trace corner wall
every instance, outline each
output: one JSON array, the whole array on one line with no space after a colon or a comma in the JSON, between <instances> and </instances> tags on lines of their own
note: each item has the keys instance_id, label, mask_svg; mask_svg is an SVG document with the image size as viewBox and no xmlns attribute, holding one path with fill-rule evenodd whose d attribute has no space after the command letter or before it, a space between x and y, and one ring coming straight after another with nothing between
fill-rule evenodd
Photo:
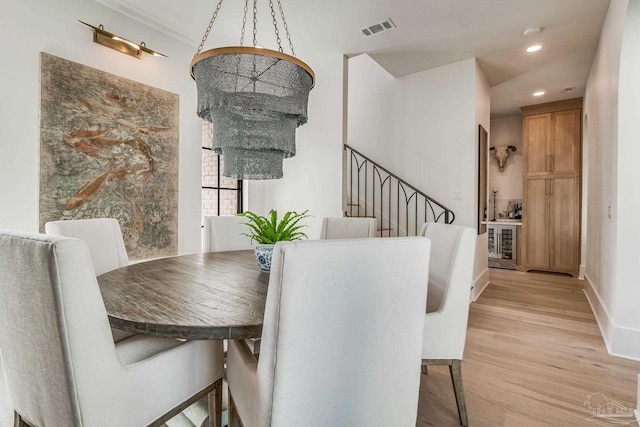
<instances>
[{"instance_id":1,"label":"corner wall","mask_svg":"<svg viewBox=\"0 0 640 427\"><path fill-rule=\"evenodd\" d=\"M586 278L585 292L594 312L608 350L612 354L640 361L640 295L637 274L637 250L640 245L640 228L636 217L640 206L640 192L636 184L640 178L640 171L637 166L640 152L637 142L637 112L640 108L640 88L637 77L640 73L640 61L637 56L637 47L640 42L640 1L612 0L601 34L600 42L589 77L585 97L585 150L588 154L585 164L588 183L586 198L587 237Z\"/></svg>"},{"instance_id":2,"label":"corner wall","mask_svg":"<svg viewBox=\"0 0 640 427\"><path fill-rule=\"evenodd\" d=\"M640 0L631 0L628 4L622 40L619 80L618 115L617 198L617 242L615 267L617 272L614 317L615 333L612 345L612 352L619 354L628 355L640 360L640 280L638 274L638 248L640 248L640 223L638 219L640 211L640 169L638 163L640 156L640 148L638 136L638 114L640 110L640 57L637 50L640 45Z\"/></svg>"},{"instance_id":3,"label":"corner wall","mask_svg":"<svg viewBox=\"0 0 640 427\"><path fill-rule=\"evenodd\" d=\"M478 63L475 60L475 90L476 106L475 165L476 187L477 189L478 171L479 145L479 125L483 125L489 136L489 142L491 139L491 135L493 131L490 119L490 88L485 75ZM489 283L488 254L488 232L477 235L474 269L474 281L471 299L475 301L486 287ZM478 195L476 190L475 195L475 202L476 222L477 218ZM489 150L486 155L491 157ZM489 186L489 179L487 179L487 186ZM486 195L491 194L487 190Z\"/></svg>"},{"instance_id":4,"label":"corner wall","mask_svg":"<svg viewBox=\"0 0 640 427\"><path fill-rule=\"evenodd\" d=\"M453 210L456 216L455 223L475 227L476 215L477 146L476 89L476 62L472 59L394 79L387 75L376 62L366 55L350 58L348 143L366 155L380 162L383 166ZM454 192L460 192L460 198L454 197ZM453 171L452 165L457 165Z\"/></svg>"},{"instance_id":5,"label":"corner wall","mask_svg":"<svg viewBox=\"0 0 640 427\"><path fill-rule=\"evenodd\" d=\"M352 146L454 211L455 223L477 228L478 123L490 131L490 103L489 86L482 71L474 58L395 79L366 54L349 59L348 143ZM487 265L487 241L486 234L478 236L474 274L478 291L488 282ZM454 193L460 193L459 199Z\"/></svg>"}]
</instances>

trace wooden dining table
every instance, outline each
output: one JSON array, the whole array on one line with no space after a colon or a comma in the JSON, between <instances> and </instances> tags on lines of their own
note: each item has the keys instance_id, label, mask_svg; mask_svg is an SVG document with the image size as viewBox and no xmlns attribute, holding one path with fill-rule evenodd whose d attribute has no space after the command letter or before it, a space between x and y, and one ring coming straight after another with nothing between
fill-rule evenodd
<instances>
[{"instance_id":1,"label":"wooden dining table","mask_svg":"<svg viewBox=\"0 0 640 427\"><path fill-rule=\"evenodd\" d=\"M191 339L236 339L257 338L261 336L269 274L260 271L253 251L234 251L186 255L159 259L130 265L101 275L97 278L111 326L126 331L164 337Z\"/></svg>"}]
</instances>

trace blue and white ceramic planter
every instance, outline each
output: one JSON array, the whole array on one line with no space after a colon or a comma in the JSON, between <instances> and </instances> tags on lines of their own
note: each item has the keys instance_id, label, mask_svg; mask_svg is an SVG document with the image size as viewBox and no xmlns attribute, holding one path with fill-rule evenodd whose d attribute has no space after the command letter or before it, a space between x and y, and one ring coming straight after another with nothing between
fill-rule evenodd
<instances>
[{"instance_id":1,"label":"blue and white ceramic planter","mask_svg":"<svg viewBox=\"0 0 640 427\"><path fill-rule=\"evenodd\" d=\"M260 267L261 271L269 273L271 268L273 250L274 246L273 244L256 244L255 251L256 259Z\"/></svg>"}]
</instances>

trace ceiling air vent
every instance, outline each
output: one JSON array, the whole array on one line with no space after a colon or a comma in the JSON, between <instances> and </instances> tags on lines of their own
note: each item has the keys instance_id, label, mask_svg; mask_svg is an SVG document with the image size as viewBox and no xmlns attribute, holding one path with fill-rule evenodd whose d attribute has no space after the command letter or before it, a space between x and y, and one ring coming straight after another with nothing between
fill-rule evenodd
<instances>
[{"instance_id":1,"label":"ceiling air vent","mask_svg":"<svg viewBox=\"0 0 640 427\"><path fill-rule=\"evenodd\" d=\"M567 93L572 92L575 88L575 86L567 86L562 89L562 93Z\"/></svg>"},{"instance_id":2,"label":"ceiling air vent","mask_svg":"<svg viewBox=\"0 0 640 427\"><path fill-rule=\"evenodd\" d=\"M363 35L367 36L371 36L385 31L391 30L396 28L396 26L390 18L388 18L385 20L377 23L370 26L366 27L361 30Z\"/></svg>"}]
</instances>

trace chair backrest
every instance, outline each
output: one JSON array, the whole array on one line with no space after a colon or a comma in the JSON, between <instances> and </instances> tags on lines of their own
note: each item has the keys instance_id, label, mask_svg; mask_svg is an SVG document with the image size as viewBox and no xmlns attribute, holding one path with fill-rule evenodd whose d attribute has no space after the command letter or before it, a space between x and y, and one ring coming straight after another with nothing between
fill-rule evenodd
<instances>
[{"instance_id":1,"label":"chair backrest","mask_svg":"<svg viewBox=\"0 0 640 427\"><path fill-rule=\"evenodd\" d=\"M261 398L261 418L269 426L325 426L329 425L362 426L415 425L419 392L421 351L430 248L430 240L420 237L406 238L323 240L276 243L274 251L257 372Z\"/></svg>"},{"instance_id":2,"label":"chair backrest","mask_svg":"<svg viewBox=\"0 0 640 427\"><path fill-rule=\"evenodd\" d=\"M377 218L343 217L324 217L322 225L320 239L333 239L358 238L375 237L377 234Z\"/></svg>"},{"instance_id":3,"label":"chair backrest","mask_svg":"<svg viewBox=\"0 0 640 427\"><path fill-rule=\"evenodd\" d=\"M249 237L242 235L242 233L247 233L251 230L245 225L248 221L245 217L237 216L204 216L203 239L203 252L220 252L225 251L248 250L254 247Z\"/></svg>"},{"instance_id":4,"label":"chair backrest","mask_svg":"<svg viewBox=\"0 0 640 427\"><path fill-rule=\"evenodd\" d=\"M0 335L0 347L12 406L31 425L81 426L82 418L79 400L88 393L87 387L102 371L95 364L106 360L116 367L118 363L106 314L86 244L79 239L0 230ZM103 386L99 380L96 388Z\"/></svg>"},{"instance_id":5,"label":"chair backrest","mask_svg":"<svg viewBox=\"0 0 640 427\"><path fill-rule=\"evenodd\" d=\"M93 219L54 221L45 223L45 232L50 235L63 236L77 238L85 242L89 249L96 276L100 275L118 268L128 265L129 261L120 226L117 220L112 218L99 218Z\"/></svg>"},{"instance_id":6,"label":"chair backrest","mask_svg":"<svg viewBox=\"0 0 640 427\"><path fill-rule=\"evenodd\" d=\"M437 351L445 358L456 358L461 359L464 348L472 283L476 242L476 229L468 227L441 223L425 223L420 234L430 239L432 243L432 254L430 262L429 283L427 303L427 314L437 314L438 319L434 321L427 321L424 329L442 329L435 332L433 336L438 335L447 339L438 340ZM432 350L436 352L436 346L432 346Z\"/></svg>"}]
</instances>

